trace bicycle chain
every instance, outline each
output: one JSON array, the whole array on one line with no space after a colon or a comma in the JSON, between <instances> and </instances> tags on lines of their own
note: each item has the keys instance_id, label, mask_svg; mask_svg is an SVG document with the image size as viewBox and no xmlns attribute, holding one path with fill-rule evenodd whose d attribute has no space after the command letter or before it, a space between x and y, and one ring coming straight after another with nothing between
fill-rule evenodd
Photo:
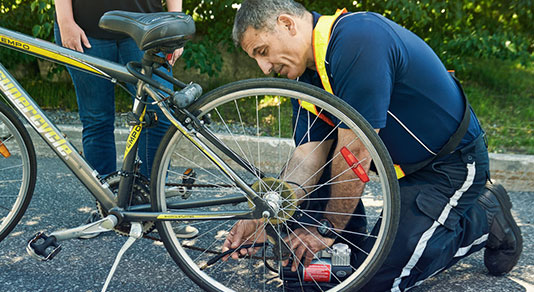
<instances>
[{"instance_id":1,"label":"bicycle chain","mask_svg":"<svg viewBox=\"0 0 534 292\"><path fill-rule=\"evenodd\" d=\"M236 186L232 185L220 185L206 184L193 184L167 183L168 186L177 186L184 187L189 189L194 188L232 188ZM193 250L211 254L218 255L222 254L222 252L208 249L204 249L199 247L186 245L182 245L182 247ZM161 238L153 236L148 233L144 233L142 237L156 242L162 242ZM119 233L116 229L116 233L122 236L130 236L126 232L120 231ZM263 257L253 256L250 258L261 260L265 259ZM266 259L270 260L275 258L273 257L267 257ZM100 212L102 208L98 208ZM97 202L97 206L100 207L98 204Z\"/></svg>"},{"instance_id":2,"label":"bicycle chain","mask_svg":"<svg viewBox=\"0 0 534 292\"><path fill-rule=\"evenodd\" d=\"M193 250L198 251L205 253L211 254L218 255L222 254L222 252L208 249L205 249L191 245L182 245L182 247ZM149 239L158 242L162 242L161 238L156 237L146 234L142 236L144 237L143 238ZM254 259L261 260L267 259L265 260L275 260L275 257L265 257L265 258L257 256L253 256L250 258Z\"/></svg>"}]
</instances>

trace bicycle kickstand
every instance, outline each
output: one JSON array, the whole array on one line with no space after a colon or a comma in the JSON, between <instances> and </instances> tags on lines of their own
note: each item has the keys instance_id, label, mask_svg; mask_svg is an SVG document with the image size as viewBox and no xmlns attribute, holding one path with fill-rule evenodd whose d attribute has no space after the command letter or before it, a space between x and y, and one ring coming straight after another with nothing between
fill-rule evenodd
<instances>
[{"instance_id":1,"label":"bicycle kickstand","mask_svg":"<svg viewBox=\"0 0 534 292\"><path fill-rule=\"evenodd\" d=\"M129 237L121 248L118 253L111 269L108 275L104 285L101 291L104 292L106 291L109 284L122 257L128 248L129 249L136 240L142 237L143 234L142 229L142 224L139 222L132 222L130 230Z\"/></svg>"},{"instance_id":2,"label":"bicycle kickstand","mask_svg":"<svg viewBox=\"0 0 534 292\"><path fill-rule=\"evenodd\" d=\"M54 232L48 236L41 232L38 233L29 240L26 249L29 255L41 261L47 261L52 259L58 254L62 247L58 242L74 238L78 238L84 235L88 235L110 231L117 225L118 221L117 217L113 215L109 215L102 219L85 225L61 231Z\"/></svg>"}]
</instances>

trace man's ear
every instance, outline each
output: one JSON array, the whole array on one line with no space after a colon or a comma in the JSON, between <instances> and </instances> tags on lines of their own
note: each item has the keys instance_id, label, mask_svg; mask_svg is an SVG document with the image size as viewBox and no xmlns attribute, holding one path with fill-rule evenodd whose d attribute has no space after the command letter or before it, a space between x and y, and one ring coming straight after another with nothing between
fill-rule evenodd
<instances>
[{"instance_id":1,"label":"man's ear","mask_svg":"<svg viewBox=\"0 0 534 292\"><path fill-rule=\"evenodd\" d=\"M277 24L281 26L283 29L288 31L291 35L295 35L296 33L296 24L295 20L293 16L288 14L282 14L278 16L277 20Z\"/></svg>"}]
</instances>

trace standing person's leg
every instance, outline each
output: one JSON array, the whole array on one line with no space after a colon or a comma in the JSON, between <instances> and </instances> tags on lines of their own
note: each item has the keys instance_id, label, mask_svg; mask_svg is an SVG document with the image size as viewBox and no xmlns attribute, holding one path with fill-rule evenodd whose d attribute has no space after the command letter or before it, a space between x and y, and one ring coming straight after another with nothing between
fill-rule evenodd
<instances>
[{"instance_id":1,"label":"standing person's leg","mask_svg":"<svg viewBox=\"0 0 534 292\"><path fill-rule=\"evenodd\" d=\"M170 126L170 122L167 118L161 111L157 105L149 105L146 110L151 110L156 112L158 118L157 125L151 128L143 128L139 141L138 150L138 154L142 162L141 168L140 170L142 174L148 178L150 178L150 176L153 160L158 147L161 140ZM123 65L131 61L141 61L143 54L132 39L129 38L119 41L119 47L120 61ZM171 83L166 81L161 78L156 76L154 79L161 84L168 88L173 88ZM161 70L165 71L172 77L172 71L167 71L162 68Z\"/></svg>"},{"instance_id":2,"label":"standing person's leg","mask_svg":"<svg viewBox=\"0 0 534 292\"><path fill-rule=\"evenodd\" d=\"M167 118L161 111L157 105L149 105L147 110L154 110L158 118L157 125L152 128L143 128L139 139L138 150L138 154L142 162L140 171L142 175L150 179L150 175L153 161L156 152L161 140L170 126L170 122ZM119 45L120 63L125 64L131 61L140 61L143 56L143 52L139 50L135 42L132 39L129 38L119 41ZM199 232L197 228L187 225L179 225L178 229L175 230L175 234L181 238L191 238L196 236ZM172 88L172 84L156 76L155 80L161 84L169 88ZM172 76L172 70L167 73Z\"/></svg>"},{"instance_id":3,"label":"standing person's leg","mask_svg":"<svg viewBox=\"0 0 534 292\"><path fill-rule=\"evenodd\" d=\"M116 171L116 154L114 132L115 104L114 101L114 85L109 81L75 69L67 68L70 74L75 88L79 111L79 115L83 126L82 137L83 151L85 158L91 166L97 170L100 175L106 175ZM117 61L118 54L115 41L88 38L93 48L85 48L85 53L89 55L113 61ZM61 38L57 24L54 31L56 39L56 43L61 44Z\"/></svg>"}]
</instances>

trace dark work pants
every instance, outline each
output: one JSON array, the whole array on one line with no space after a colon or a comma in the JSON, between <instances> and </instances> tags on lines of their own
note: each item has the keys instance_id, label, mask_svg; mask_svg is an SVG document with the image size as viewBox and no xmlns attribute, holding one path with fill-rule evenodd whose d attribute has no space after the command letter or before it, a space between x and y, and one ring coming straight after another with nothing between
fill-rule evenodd
<instances>
[{"instance_id":1,"label":"dark work pants","mask_svg":"<svg viewBox=\"0 0 534 292\"><path fill-rule=\"evenodd\" d=\"M486 211L476 202L489 176L489 160L484 140L480 137L469 145L432 163L419 171L399 180L401 195L401 212L399 226L391 251L383 265L377 273L361 291L401 291L419 284L426 279L453 265L462 258L483 248L487 239L489 230L486 217Z\"/></svg>"}]
</instances>

